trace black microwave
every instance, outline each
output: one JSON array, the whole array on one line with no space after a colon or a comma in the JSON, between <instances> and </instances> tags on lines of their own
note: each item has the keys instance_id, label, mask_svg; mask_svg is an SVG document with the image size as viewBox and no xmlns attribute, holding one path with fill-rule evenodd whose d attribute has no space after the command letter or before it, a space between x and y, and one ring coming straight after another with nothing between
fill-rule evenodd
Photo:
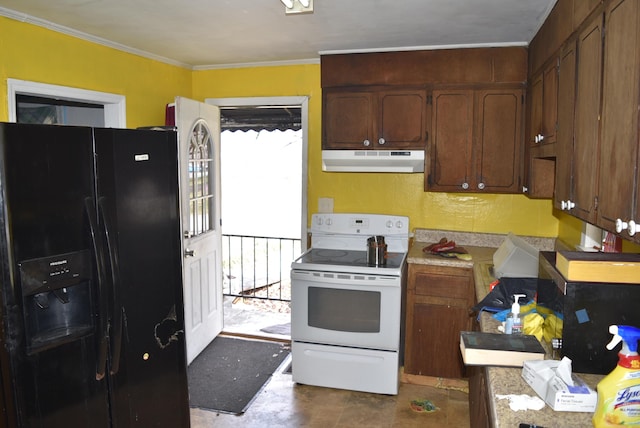
<instances>
[{"instance_id":1,"label":"black microwave","mask_svg":"<svg viewBox=\"0 0 640 428\"><path fill-rule=\"evenodd\" d=\"M561 313L563 320L562 330L557 329L556 340L560 347L554 354L554 359L566 356L572 360L572 371L580 373L607 374L613 370L618 360L619 346L610 351L606 347L612 337L609 331L609 325L632 325L640 328L640 284L631 284L567 281L555 267L556 252L541 251L539 256L538 305L554 308Z\"/></svg>"}]
</instances>

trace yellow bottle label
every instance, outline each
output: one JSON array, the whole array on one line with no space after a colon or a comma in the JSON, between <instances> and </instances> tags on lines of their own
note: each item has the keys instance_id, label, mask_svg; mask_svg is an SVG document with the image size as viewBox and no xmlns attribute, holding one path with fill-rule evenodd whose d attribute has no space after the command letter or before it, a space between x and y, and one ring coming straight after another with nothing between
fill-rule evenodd
<instances>
[{"instance_id":1,"label":"yellow bottle label","mask_svg":"<svg viewBox=\"0 0 640 428\"><path fill-rule=\"evenodd\" d=\"M605 423L611 425L640 425L640 384L618 390L617 393L613 399L605 399L602 415Z\"/></svg>"}]
</instances>

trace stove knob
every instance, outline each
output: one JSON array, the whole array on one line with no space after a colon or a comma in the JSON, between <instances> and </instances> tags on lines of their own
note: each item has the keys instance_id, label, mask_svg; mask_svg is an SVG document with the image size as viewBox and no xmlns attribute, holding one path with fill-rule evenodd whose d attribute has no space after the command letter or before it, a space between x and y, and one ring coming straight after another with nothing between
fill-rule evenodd
<instances>
[{"instance_id":1,"label":"stove knob","mask_svg":"<svg viewBox=\"0 0 640 428\"><path fill-rule=\"evenodd\" d=\"M386 223L386 227L390 229L393 227L393 222L392 220L388 220Z\"/></svg>"},{"instance_id":2,"label":"stove knob","mask_svg":"<svg viewBox=\"0 0 640 428\"><path fill-rule=\"evenodd\" d=\"M326 225L328 226L332 225L332 221L331 218L327 218L325 222Z\"/></svg>"},{"instance_id":3,"label":"stove knob","mask_svg":"<svg viewBox=\"0 0 640 428\"><path fill-rule=\"evenodd\" d=\"M399 229L401 229L403 226L403 222L401 221L397 221L396 223L396 227Z\"/></svg>"},{"instance_id":4,"label":"stove knob","mask_svg":"<svg viewBox=\"0 0 640 428\"><path fill-rule=\"evenodd\" d=\"M322 225L323 223L323 222L322 218L318 216L317 218L316 216L316 224L318 225Z\"/></svg>"}]
</instances>

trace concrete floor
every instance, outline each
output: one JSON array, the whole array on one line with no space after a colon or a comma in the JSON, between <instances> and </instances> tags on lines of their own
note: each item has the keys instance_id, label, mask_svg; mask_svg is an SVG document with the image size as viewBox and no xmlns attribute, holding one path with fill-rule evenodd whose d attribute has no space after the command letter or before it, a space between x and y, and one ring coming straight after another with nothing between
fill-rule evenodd
<instances>
[{"instance_id":1,"label":"concrete floor","mask_svg":"<svg viewBox=\"0 0 640 428\"><path fill-rule=\"evenodd\" d=\"M448 427L465 428L470 426L469 419L468 394L462 391L402 383L398 396L393 396L349 391L296 384L292 380L291 375L281 371L276 373L266 386L257 396L244 414L238 416L207 411L199 409L191 409L191 428L226 427L268 428L272 427L345 428L408 427L437 428ZM417 399L428 399L440 409L432 413L416 413L410 407L410 401ZM286 367L286 360L281 369Z\"/></svg>"},{"instance_id":2,"label":"concrete floor","mask_svg":"<svg viewBox=\"0 0 640 428\"><path fill-rule=\"evenodd\" d=\"M290 373L285 372L290 360L289 356L244 413L239 416L213 412L199 409L191 409L191 428L228 427L266 428L275 427L343 428L410 427L449 427L464 428L469 427L468 393L455 389L450 389L406 383L401 383L399 395L391 396L295 384ZM245 335L265 335L261 327L290 323L290 314L270 311L237 302L232 305L232 299L225 299L225 333ZM429 399L440 409L432 413L416 413L410 407L410 401L417 399ZM266 338L274 340L289 340L290 336L278 334L267 334Z\"/></svg>"},{"instance_id":3,"label":"concrete floor","mask_svg":"<svg viewBox=\"0 0 640 428\"><path fill-rule=\"evenodd\" d=\"M260 330L267 327L289 325L291 320L288 304L279 302L257 301L246 300L224 296L224 322L223 333L235 335L260 336L271 339L280 340L290 340L290 332L283 334L267 333Z\"/></svg>"}]
</instances>

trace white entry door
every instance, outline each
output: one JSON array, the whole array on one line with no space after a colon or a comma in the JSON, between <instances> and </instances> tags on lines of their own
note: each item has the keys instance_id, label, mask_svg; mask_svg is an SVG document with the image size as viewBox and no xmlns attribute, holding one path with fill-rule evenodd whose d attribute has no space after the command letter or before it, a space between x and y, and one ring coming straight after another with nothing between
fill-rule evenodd
<instances>
[{"instance_id":1,"label":"white entry door","mask_svg":"<svg viewBox=\"0 0 640 428\"><path fill-rule=\"evenodd\" d=\"M192 361L223 329L223 309L220 199L220 115L217 107L181 97L176 97L176 124L178 128L182 224L183 224L185 324L188 364Z\"/></svg>"}]
</instances>

